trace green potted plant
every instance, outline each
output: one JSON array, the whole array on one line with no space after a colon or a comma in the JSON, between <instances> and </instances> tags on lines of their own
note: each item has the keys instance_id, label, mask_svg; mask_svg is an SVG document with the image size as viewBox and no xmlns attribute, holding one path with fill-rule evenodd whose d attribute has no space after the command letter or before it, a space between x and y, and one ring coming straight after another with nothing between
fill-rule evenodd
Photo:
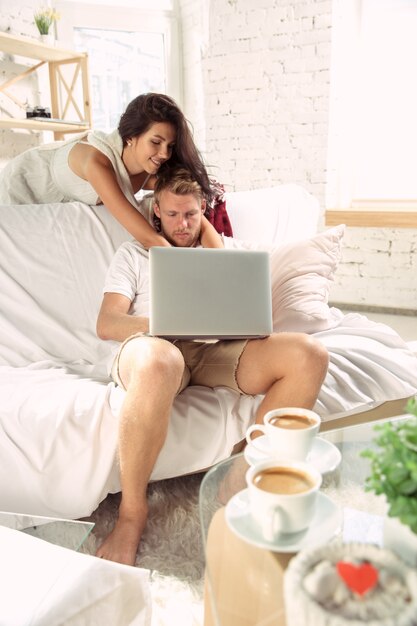
<instances>
[{"instance_id":1,"label":"green potted plant","mask_svg":"<svg viewBox=\"0 0 417 626\"><path fill-rule=\"evenodd\" d=\"M375 426L374 430L378 433L374 441L377 447L363 451L362 456L370 459L370 474L365 481L365 489L384 496L388 505L388 516L384 524L384 544L397 552L403 558L415 566L417 565L417 398L413 398L408 403L406 409L410 415L409 419L405 420L390 422Z\"/></svg>"},{"instance_id":2,"label":"green potted plant","mask_svg":"<svg viewBox=\"0 0 417 626\"><path fill-rule=\"evenodd\" d=\"M41 7L34 15L34 20L39 32L41 40L46 41L51 38L54 39L54 35L50 31L51 26L60 19L60 16L56 10L50 7Z\"/></svg>"}]
</instances>

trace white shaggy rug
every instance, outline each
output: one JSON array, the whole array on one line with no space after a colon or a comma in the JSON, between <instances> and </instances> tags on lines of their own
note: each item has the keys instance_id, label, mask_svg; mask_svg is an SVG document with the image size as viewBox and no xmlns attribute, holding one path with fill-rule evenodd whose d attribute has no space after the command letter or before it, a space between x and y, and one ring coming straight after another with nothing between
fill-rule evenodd
<instances>
[{"instance_id":1,"label":"white shaggy rug","mask_svg":"<svg viewBox=\"0 0 417 626\"><path fill-rule=\"evenodd\" d=\"M203 626L204 557L202 537L199 519L198 500L199 489L204 473L187 476L151 483L148 488L149 514L148 522L140 544L136 565L151 570L150 580L152 597L152 626ZM90 536L82 548L83 552L94 554L96 548L114 526L121 494L114 494L107 497L88 520L96 523Z\"/></svg>"}]
</instances>

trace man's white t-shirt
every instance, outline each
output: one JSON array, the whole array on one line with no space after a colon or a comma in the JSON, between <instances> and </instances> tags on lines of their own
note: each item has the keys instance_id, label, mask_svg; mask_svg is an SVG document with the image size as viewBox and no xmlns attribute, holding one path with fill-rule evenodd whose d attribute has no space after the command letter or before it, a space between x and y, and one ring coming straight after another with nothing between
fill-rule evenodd
<instances>
[{"instance_id":1,"label":"man's white t-shirt","mask_svg":"<svg viewBox=\"0 0 417 626\"><path fill-rule=\"evenodd\" d=\"M135 241L130 241L122 244L116 252L107 271L103 291L105 293L117 293L125 296L132 301L128 313L135 316L140 316L149 317L149 254L140 244ZM107 370L110 373L113 362L121 343L109 340L111 348L111 356L107 363Z\"/></svg>"},{"instance_id":2,"label":"man's white t-shirt","mask_svg":"<svg viewBox=\"0 0 417 626\"><path fill-rule=\"evenodd\" d=\"M107 272L103 289L104 293L108 292L117 293L125 296L132 302L128 313L135 316L140 316L149 317L149 254L140 244L135 241L129 241L124 243L119 247L114 256Z\"/></svg>"}]
</instances>

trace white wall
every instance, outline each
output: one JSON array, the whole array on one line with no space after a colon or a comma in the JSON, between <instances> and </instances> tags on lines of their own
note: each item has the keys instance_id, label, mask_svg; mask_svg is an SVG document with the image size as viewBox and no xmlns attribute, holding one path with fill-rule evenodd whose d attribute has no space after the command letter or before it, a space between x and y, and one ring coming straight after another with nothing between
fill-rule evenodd
<instances>
[{"instance_id":1,"label":"white wall","mask_svg":"<svg viewBox=\"0 0 417 626\"><path fill-rule=\"evenodd\" d=\"M184 109L193 125L197 141L213 171L229 190L241 190L288 182L299 183L316 196L323 206L326 174L332 4L330 0L178 0L183 27L184 77ZM371 229L347 228L343 261L339 268L332 294L332 301L360 305L417 310L417 231L409 229ZM37 36L32 14L39 5L38 0L0 0L0 29L18 34ZM0 135L0 160L4 160L39 142L39 134L1 130ZM2 80L10 77L10 64L2 58L0 74ZM39 84L33 84L34 98L39 97Z\"/></svg>"},{"instance_id":2,"label":"white wall","mask_svg":"<svg viewBox=\"0 0 417 626\"><path fill-rule=\"evenodd\" d=\"M205 152L206 161L217 166L214 171L231 191L289 182L299 183L315 195L324 207L329 109L330 48L332 31L332 2L327 0L180 0L185 58L185 109L190 120L198 120L196 135ZM347 228L343 261L339 268L331 296L334 302L417 311L417 231L410 229Z\"/></svg>"}]
</instances>

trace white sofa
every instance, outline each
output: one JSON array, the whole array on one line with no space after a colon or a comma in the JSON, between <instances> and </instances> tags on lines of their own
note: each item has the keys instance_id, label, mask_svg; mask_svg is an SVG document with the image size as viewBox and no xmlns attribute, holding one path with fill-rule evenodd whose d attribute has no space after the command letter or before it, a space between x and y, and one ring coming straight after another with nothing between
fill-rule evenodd
<instances>
[{"instance_id":1,"label":"white sofa","mask_svg":"<svg viewBox=\"0 0 417 626\"><path fill-rule=\"evenodd\" d=\"M1 288L0 297L0 510L77 519L91 514L108 493L120 490L117 460L118 411L124 394L107 377L103 366L109 351L107 344L95 337L95 324L106 269L117 246L129 236L103 207L91 207L78 203L0 207ZM341 253L343 226L316 234L319 209L317 201L297 185L284 185L276 188L227 194L227 206L236 239L226 239L226 246L270 249L274 308L274 326L277 331L300 330L315 334L330 350L330 368L316 407L325 422L417 394L417 358L393 330L354 313L346 316L327 305L329 290ZM190 387L175 400L168 436L151 478L155 480L201 470L230 455L234 445L241 440L262 398L242 397L227 388Z\"/></svg>"}]
</instances>

